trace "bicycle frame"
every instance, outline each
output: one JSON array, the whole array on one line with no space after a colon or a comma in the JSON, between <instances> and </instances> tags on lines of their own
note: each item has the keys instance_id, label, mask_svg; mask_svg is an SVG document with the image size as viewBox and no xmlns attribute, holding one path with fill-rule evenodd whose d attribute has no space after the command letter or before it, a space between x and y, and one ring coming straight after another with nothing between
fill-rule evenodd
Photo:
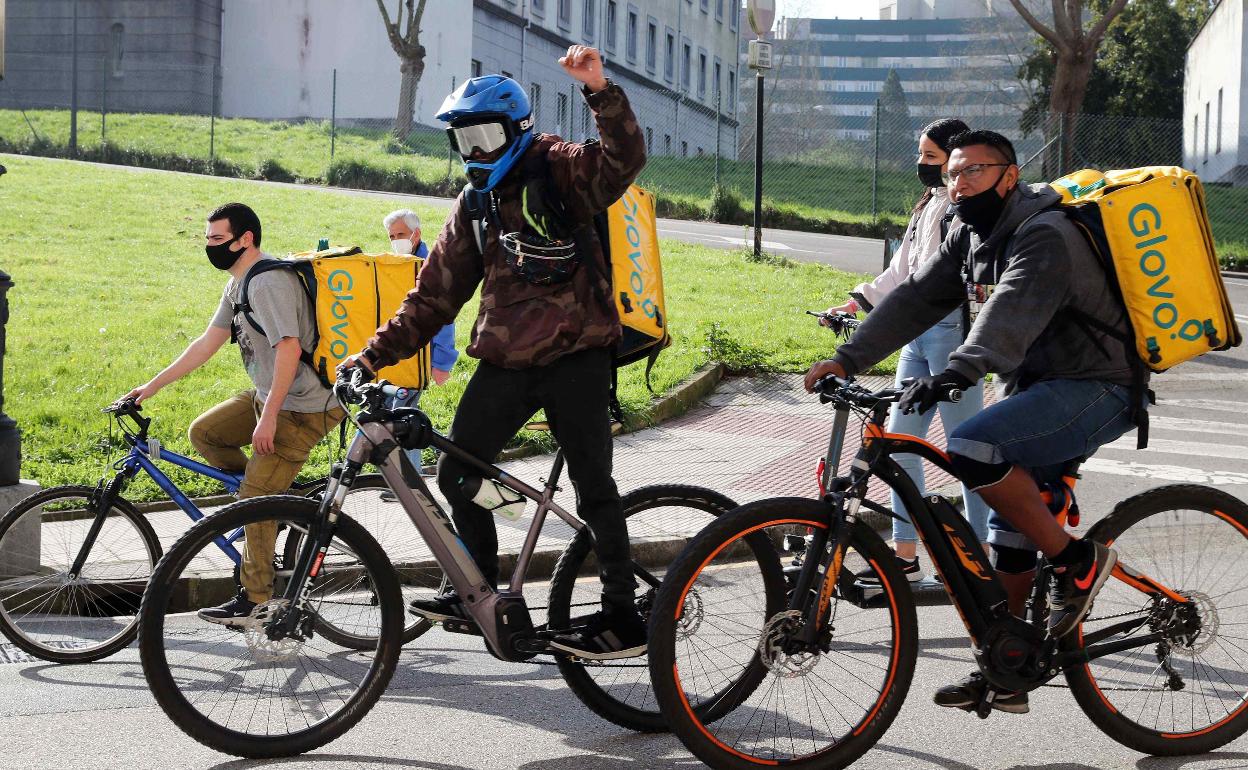
<instances>
[{"instance_id":1,"label":"bicycle frame","mask_svg":"<svg viewBox=\"0 0 1248 770\"><path fill-rule=\"evenodd\" d=\"M498 592L490 586L457 534L450 519L435 500L423 479L414 473L415 486L409 486L402 469L407 455L394 439L394 422L362 422L347 451L345 463L336 468L321 503L320 517L330 525L306 539L283 597L294 606L302 606L330 542L343 502L353 480L366 462L376 466L464 603L493 652L502 659L514 661L525 660L541 649L519 650L515 644L533 635L532 623L522 595L525 576L547 515L552 512L579 533L586 525L552 500L565 462L560 450L543 489L538 490L467 452L446 437L432 431L430 445L489 479L537 503L537 510L518 557L507 590ZM291 632L297 622L297 613L287 613Z\"/></svg>"},{"instance_id":2,"label":"bicycle frame","mask_svg":"<svg viewBox=\"0 0 1248 770\"><path fill-rule=\"evenodd\" d=\"M951 503L939 495L924 496L891 455L914 454L958 478L947 454L927 441L909 435L886 433L882 427L889 403L877 403L864 428L863 441L846 477L833 477L841 459L850 409L848 404L838 401L821 483L834 514L829 538L833 538L856 518L860 503L895 517L891 511L864 500L867 479L878 476L899 495L948 593L966 628L986 676L1001 688L1020 690L1033 688L1071 667L1082 665L1099 657L1157 643L1166 637L1161 631L1108 643L1099 640L1143 626L1147 619L1130 619L1084 638L1079 649L1056 652L1056 644L1034 618L1030 623L1010 614L1006 592L968 523ZM1030 676L1008 676L983 663L991 649L1009 635L1027 645L1039 666ZM1113 570L1113 576L1145 594L1186 605L1189 599L1123 564ZM843 538L836 541L830 574L839 576L844 546ZM821 613L838 578L828 577L816 609ZM1017 645L1006 654L1022 656ZM812 548L807 553L822 553Z\"/></svg>"}]
</instances>

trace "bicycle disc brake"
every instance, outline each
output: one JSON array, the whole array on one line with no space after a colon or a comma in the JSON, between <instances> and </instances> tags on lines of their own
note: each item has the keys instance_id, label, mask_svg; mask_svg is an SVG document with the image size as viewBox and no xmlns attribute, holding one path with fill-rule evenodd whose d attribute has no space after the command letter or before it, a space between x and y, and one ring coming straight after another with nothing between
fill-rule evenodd
<instances>
[{"instance_id":1,"label":"bicycle disc brake","mask_svg":"<svg viewBox=\"0 0 1248 770\"><path fill-rule=\"evenodd\" d=\"M302 649L305 639L301 636L285 636L281 638L271 638L268 631L268 625L281 616L288 603L287 599L273 599L256 605L248 618L242 621L242 629L246 643L257 661L268 663L279 663L290 659Z\"/></svg>"},{"instance_id":2,"label":"bicycle disc brake","mask_svg":"<svg viewBox=\"0 0 1248 770\"><path fill-rule=\"evenodd\" d=\"M776 676L788 679L805 676L817 665L820 655L816 652L794 649L791 642L805 624L800 610L789 610L775 614L763 628L758 645L760 658L767 669Z\"/></svg>"}]
</instances>

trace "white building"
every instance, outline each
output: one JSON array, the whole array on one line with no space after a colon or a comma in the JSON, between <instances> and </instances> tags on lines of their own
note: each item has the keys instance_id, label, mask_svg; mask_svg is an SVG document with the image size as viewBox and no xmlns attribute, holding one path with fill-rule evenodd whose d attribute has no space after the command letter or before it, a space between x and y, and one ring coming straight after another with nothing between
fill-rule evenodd
<instances>
[{"instance_id":1,"label":"white building","mask_svg":"<svg viewBox=\"0 0 1248 770\"><path fill-rule=\"evenodd\" d=\"M392 49L375 0L221 0L221 110L225 117L278 118L329 118L334 107L334 73L337 69L336 116L349 119L393 119L397 111L401 77L398 56ZM453 83L462 83L469 73L473 22L472 0L437 0L426 4L419 41L426 47L425 68L417 89L415 111L417 122L436 126L434 114ZM393 13L396 4L390 1L387 5Z\"/></svg>"},{"instance_id":2,"label":"white building","mask_svg":"<svg viewBox=\"0 0 1248 770\"><path fill-rule=\"evenodd\" d=\"M1184 166L1200 175L1205 181L1248 185L1248 45L1248 15L1244 0L1221 0L1208 17L1188 48L1186 59L1184 94Z\"/></svg>"}]
</instances>

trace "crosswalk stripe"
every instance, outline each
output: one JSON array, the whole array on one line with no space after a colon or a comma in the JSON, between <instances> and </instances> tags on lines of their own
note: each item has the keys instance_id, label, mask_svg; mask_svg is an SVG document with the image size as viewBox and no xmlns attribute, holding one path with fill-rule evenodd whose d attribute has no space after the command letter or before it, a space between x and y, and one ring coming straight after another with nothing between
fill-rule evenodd
<instances>
[{"instance_id":1,"label":"crosswalk stripe","mask_svg":"<svg viewBox=\"0 0 1248 770\"><path fill-rule=\"evenodd\" d=\"M1124 462L1106 458L1094 457L1082 464L1079 471L1158 480L1202 484L1225 485L1248 485L1248 474L1224 471L1211 471L1181 466Z\"/></svg>"},{"instance_id":2,"label":"crosswalk stripe","mask_svg":"<svg viewBox=\"0 0 1248 770\"><path fill-rule=\"evenodd\" d=\"M1223 435L1243 436L1248 437L1248 424L1241 424L1184 418L1150 415L1150 429L1155 432L1161 430L1168 430L1181 431L1185 433L1199 433Z\"/></svg>"},{"instance_id":3,"label":"crosswalk stripe","mask_svg":"<svg viewBox=\"0 0 1248 770\"><path fill-rule=\"evenodd\" d=\"M1206 399L1165 399L1163 403L1168 407L1182 407L1212 411L1227 412L1244 414L1248 409L1245 404L1240 402Z\"/></svg>"},{"instance_id":4,"label":"crosswalk stripe","mask_svg":"<svg viewBox=\"0 0 1248 770\"><path fill-rule=\"evenodd\" d=\"M1150 437L1146 454L1155 452L1184 455L1188 457L1237 459L1248 460L1248 446L1216 444L1212 443L1180 441ZM1136 450L1136 435L1129 434L1104 447L1119 450Z\"/></svg>"}]
</instances>

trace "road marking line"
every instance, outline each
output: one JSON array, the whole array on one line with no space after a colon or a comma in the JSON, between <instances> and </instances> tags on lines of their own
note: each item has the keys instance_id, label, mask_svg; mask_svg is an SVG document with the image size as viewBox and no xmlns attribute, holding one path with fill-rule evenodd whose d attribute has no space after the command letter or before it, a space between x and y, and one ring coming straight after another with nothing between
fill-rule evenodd
<instances>
[{"instance_id":1,"label":"road marking line","mask_svg":"<svg viewBox=\"0 0 1248 770\"><path fill-rule=\"evenodd\" d=\"M1150 437L1148 448L1144 451L1184 455L1191 457L1237 459L1244 460L1248 459L1248 446L1228 445L1209 443L1179 441ZM1106 445L1105 448L1128 451L1134 451L1136 447L1136 437L1132 434Z\"/></svg>"},{"instance_id":2,"label":"road marking line","mask_svg":"<svg viewBox=\"0 0 1248 770\"><path fill-rule=\"evenodd\" d=\"M1195 433L1202 433L1223 435L1248 436L1248 425L1183 418L1150 415L1150 427L1154 430L1171 430Z\"/></svg>"},{"instance_id":3,"label":"road marking line","mask_svg":"<svg viewBox=\"0 0 1248 770\"><path fill-rule=\"evenodd\" d=\"M1248 406L1241 402L1206 399L1165 399L1161 402L1168 407L1173 407L1177 406L1212 411L1227 412L1243 414L1248 410Z\"/></svg>"},{"instance_id":4,"label":"road marking line","mask_svg":"<svg viewBox=\"0 0 1248 770\"><path fill-rule=\"evenodd\" d=\"M1248 485L1248 474L1223 471L1209 471L1181 466L1149 464L1125 462L1104 458L1093 458L1080 465L1080 471L1158 480L1217 485Z\"/></svg>"}]
</instances>

